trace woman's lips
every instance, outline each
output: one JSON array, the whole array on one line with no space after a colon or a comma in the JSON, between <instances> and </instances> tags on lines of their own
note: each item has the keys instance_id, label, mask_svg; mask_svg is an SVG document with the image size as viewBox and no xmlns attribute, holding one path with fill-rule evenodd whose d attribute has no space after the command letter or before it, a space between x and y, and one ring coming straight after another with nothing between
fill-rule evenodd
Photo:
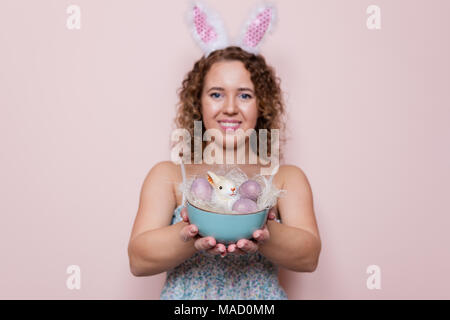
<instances>
[{"instance_id":1,"label":"woman's lips","mask_svg":"<svg viewBox=\"0 0 450 320\"><path fill-rule=\"evenodd\" d=\"M234 131L238 129L241 125L241 122L237 121L218 121L219 124L221 128L225 131L230 130Z\"/></svg>"}]
</instances>

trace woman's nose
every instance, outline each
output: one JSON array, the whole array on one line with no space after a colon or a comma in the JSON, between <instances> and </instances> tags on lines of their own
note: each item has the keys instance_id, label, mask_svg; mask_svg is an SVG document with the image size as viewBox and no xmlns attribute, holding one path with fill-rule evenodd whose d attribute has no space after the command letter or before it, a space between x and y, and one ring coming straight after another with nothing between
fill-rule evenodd
<instances>
[{"instance_id":1,"label":"woman's nose","mask_svg":"<svg viewBox=\"0 0 450 320\"><path fill-rule=\"evenodd\" d=\"M236 102L233 98L228 98L224 107L224 112L229 114L233 114L237 113L238 108Z\"/></svg>"},{"instance_id":2,"label":"woman's nose","mask_svg":"<svg viewBox=\"0 0 450 320\"><path fill-rule=\"evenodd\" d=\"M236 188L231 188L231 191L234 192Z\"/></svg>"}]
</instances>

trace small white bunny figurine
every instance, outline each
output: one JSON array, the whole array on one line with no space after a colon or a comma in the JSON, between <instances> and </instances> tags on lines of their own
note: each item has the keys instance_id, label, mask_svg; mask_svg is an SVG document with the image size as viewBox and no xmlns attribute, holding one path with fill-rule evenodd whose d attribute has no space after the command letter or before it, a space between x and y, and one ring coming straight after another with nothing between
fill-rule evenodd
<instances>
[{"instance_id":1,"label":"small white bunny figurine","mask_svg":"<svg viewBox=\"0 0 450 320\"><path fill-rule=\"evenodd\" d=\"M223 176L217 175L210 171L208 171L207 174L209 183L212 185L214 190L213 195L213 200L215 204L228 211L232 211L232 207L234 203L238 198L237 192L237 188L233 181L230 180Z\"/></svg>"}]
</instances>

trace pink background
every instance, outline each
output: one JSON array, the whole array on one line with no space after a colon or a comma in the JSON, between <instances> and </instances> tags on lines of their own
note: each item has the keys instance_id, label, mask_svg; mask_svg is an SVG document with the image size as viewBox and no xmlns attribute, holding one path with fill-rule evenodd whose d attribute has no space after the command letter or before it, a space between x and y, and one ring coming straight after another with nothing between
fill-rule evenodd
<instances>
[{"instance_id":1,"label":"pink background","mask_svg":"<svg viewBox=\"0 0 450 320\"><path fill-rule=\"evenodd\" d=\"M154 164L170 157L168 143L177 100L176 91L185 75L202 53L191 38L182 18L188 4L184 1L123 1L99 0L37 1L1 0L0 7L0 244L2 257L0 267L0 299L158 299L165 274L142 278L133 277L128 268L127 245L144 177ZM450 125L450 26L448 1L360 1L284 1L277 1L279 20L274 33L263 45L262 52L281 78L289 114L289 142L286 148L287 162L302 167L311 184L323 246L318 269L312 274L283 272L282 280L291 299L405 299L450 298L450 237L448 230L450 223ZM224 1L208 0L208 4L218 11L226 23L230 37L234 37L256 1ZM66 286L66 267L73 264L81 266L81 290L69 290ZM66 29L67 8L71 3L81 7L81 30ZM371 3L381 7L381 30L368 30L366 9ZM368 290L366 268L373 263L381 268L381 290Z\"/></svg>"}]
</instances>

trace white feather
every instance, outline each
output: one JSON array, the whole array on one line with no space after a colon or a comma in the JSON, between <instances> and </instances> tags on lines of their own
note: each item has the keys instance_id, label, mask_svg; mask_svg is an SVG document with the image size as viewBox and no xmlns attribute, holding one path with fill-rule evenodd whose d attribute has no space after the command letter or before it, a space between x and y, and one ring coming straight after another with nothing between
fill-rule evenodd
<instances>
[{"instance_id":1,"label":"white feather","mask_svg":"<svg viewBox=\"0 0 450 320\"><path fill-rule=\"evenodd\" d=\"M195 41L202 50L206 57L213 51L225 48L229 46L229 42L227 36L226 30L222 21L222 20L218 14L199 1L191 1L187 15L187 22L192 35ZM206 15L207 19L207 23L212 26L217 36L215 40L208 43L205 43L201 38L197 31L194 21L195 16L194 9L196 6Z\"/></svg>"},{"instance_id":2,"label":"white feather","mask_svg":"<svg viewBox=\"0 0 450 320\"><path fill-rule=\"evenodd\" d=\"M252 9L248 19L246 21L241 29L240 34L238 38L234 43L234 45L238 46L245 50L254 54L258 54L261 45L265 40L267 38L267 34L272 33L274 29L276 23L277 17L277 13L275 5L265 1L263 1L258 4ZM245 36L249 27L261 12L268 8L271 8L271 17L269 25L264 35L257 45L253 47L245 45Z\"/></svg>"}]
</instances>

